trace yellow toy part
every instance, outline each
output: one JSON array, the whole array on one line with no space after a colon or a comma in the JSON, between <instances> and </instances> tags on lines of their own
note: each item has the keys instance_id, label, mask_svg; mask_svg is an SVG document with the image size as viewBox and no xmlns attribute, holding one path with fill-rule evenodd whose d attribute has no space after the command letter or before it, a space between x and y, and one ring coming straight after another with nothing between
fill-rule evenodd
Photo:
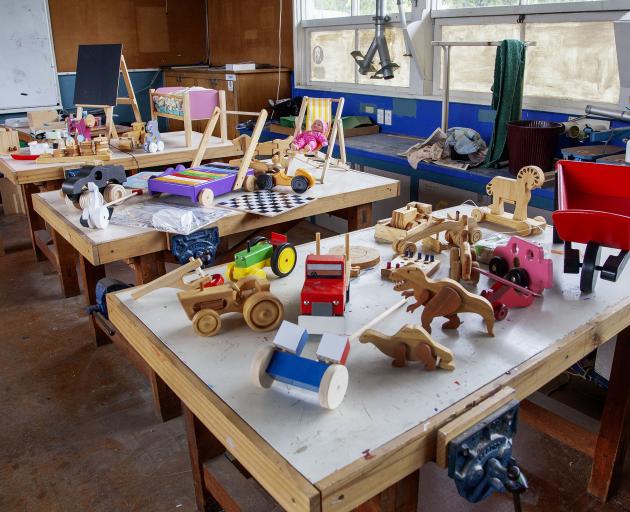
<instances>
[{"instance_id":1,"label":"yellow toy part","mask_svg":"<svg viewBox=\"0 0 630 512\"><path fill-rule=\"evenodd\" d=\"M234 262L228 263L226 270L227 278L231 281L235 282L247 276L253 275L254 276L261 279L267 279L265 267L272 265L270 259L267 259L245 268L237 267Z\"/></svg>"}]
</instances>

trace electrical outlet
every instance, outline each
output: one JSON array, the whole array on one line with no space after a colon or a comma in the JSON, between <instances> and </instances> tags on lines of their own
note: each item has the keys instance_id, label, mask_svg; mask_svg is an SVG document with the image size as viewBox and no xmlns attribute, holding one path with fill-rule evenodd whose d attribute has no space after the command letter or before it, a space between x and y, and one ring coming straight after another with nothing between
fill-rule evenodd
<instances>
[{"instance_id":1,"label":"electrical outlet","mask_svg":"<svg viewBox=\"0 0 630 512\"><path fill-rule=\"evenodd\" d=\"M384 124L387 125L392 125L392 111L390 110L385 110L384 113L385 113L384 118Z\"/></svg>"},{"instance_id":2,"label":"electrical outlet","mask_svg":"<svg viewBox=\"0 0 630 512\"><path fill-rule=\"evenodd\" d=\"M382 109L377 109L377 124L384 124L384 110Z\"/></svg>"}]
</instances>

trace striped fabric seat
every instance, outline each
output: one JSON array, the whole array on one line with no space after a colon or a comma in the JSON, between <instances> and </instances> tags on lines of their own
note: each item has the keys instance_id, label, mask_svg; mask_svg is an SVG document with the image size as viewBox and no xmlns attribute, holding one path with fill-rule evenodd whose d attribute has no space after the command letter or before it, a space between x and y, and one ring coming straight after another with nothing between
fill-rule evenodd
<instances>
[{"instance_id":1,"label":"striped fabric seat","mask_svg":"<svg viewBox=\"0 0 630 512\"><path fill-rule=\"evenodd\" d=\"M306 116L306 130L309 130L315 120L320 120L325 122L327 127L326 136L328 137L332 124L333 117L332 110L332 99L328 98L313 98L309 97L308 102Z\"/></svg>"}]
</instances>

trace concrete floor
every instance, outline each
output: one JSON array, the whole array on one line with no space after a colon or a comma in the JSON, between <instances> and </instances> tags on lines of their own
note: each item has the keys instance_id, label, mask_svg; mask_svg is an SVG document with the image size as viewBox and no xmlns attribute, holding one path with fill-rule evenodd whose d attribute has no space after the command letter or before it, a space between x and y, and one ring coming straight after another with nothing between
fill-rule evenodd
<instances>
[{"instance_id":1,"label":"concrete floor","mask_svg":"<svg viewBox=\"0 0 630 512\"><path fill-rule=\"evenodd\" d=\"M61 299L57 277L45 263L35 263L30 248L24 220L16 216L0 217L0 231L8 253L0 262L0 511L65 511L191 511L195 510L193 489L182 419L161 423L154 418L149 387L142 377L113 345L96 348L92 342L82 297ZM515 445L515 453L532 487L523 497L524 511L630 511L630 474L626 473L621 491L605 506L585 494L591 464L585 457L521 423ZM451 480L432 463L421 471L420 499L422 511L508 511L513 509L510 497L496 496L480 504L472 505L459 498ZM583 386L569 386L561 392L574 402L588 404L591 412L601 408L601 394L591 392ZM129 275L122 266L107 270L116 277Z\"/></svg>"}]
</instances>

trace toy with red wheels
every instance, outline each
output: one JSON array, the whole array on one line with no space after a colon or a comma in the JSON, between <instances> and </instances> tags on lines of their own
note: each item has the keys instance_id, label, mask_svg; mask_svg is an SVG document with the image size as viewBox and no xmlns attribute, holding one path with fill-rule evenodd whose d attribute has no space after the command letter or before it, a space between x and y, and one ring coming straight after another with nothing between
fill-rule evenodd
<instances>
[{"instance_id":1,"label":"toy with red wheels","mask_svg":"<svg viewBox=\"0 0 630 512\"><path fill-rule=\"evenodd\" d=\"M297 254L294 246L288 242L287 236L272 232L270 239L262 236L255 237L247 241L247 248L234 254L234 262L227 264L227 277L232 281L237 281L248 275L253 275L264 280L267 276L265 268L269 267L277 277L285 277L293 271L297 261Z\"/></svg>"},{"instance_id":2,"label":"toy with red wheels","mask_svg":"<svg viewBox=\"0 0 630 512\"><path fill-rule=\"evenodd\" d=\"M535 297L540 297L545 289L553 286L553 269L552 260L545 258L543 248L538 244L513 236L505 246L495 248L493 255L489 263L489 272L479 269L479 273L486 275L495 281L491 287L480 294L491 302L496 320L506 319L509 309L527 307L533 302Z\"/></svg>"}]
</instances>

